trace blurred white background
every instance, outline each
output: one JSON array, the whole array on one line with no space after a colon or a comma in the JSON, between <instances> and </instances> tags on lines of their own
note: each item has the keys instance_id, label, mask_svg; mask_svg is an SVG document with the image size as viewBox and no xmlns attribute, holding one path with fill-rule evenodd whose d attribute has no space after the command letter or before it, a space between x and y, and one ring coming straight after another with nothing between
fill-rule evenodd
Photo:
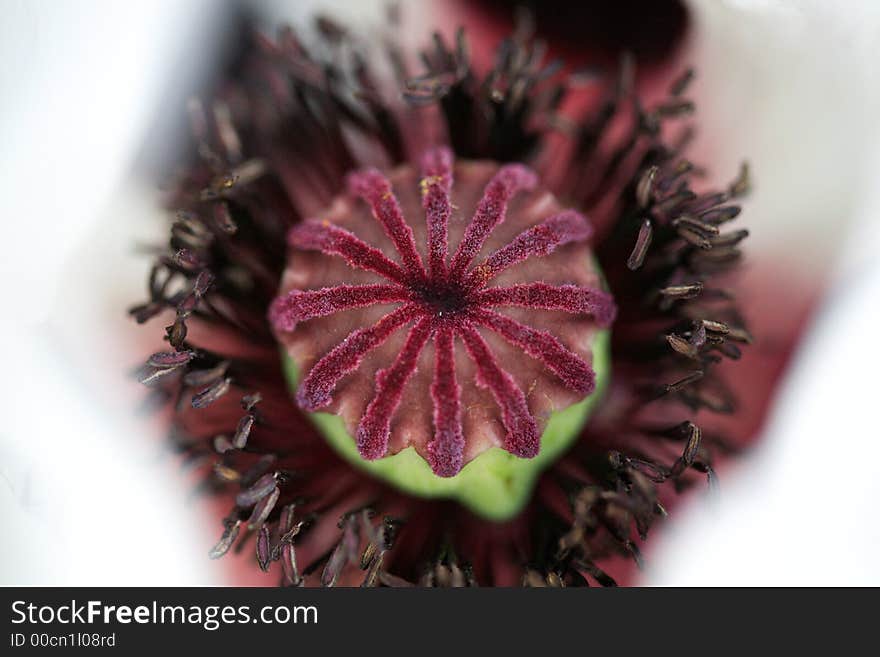
<instances>
[{"instance_id":1,"label":"blurred white background","mask_svg":"<svg viewBox=\"0 0 880 657\"><path fill-rule=\"evenodd\" d=\"M224 584L224 570L205 556L217 533L195 506L182 504L189 494L159 447L158 429L131 415L139 396L121 377L132 365L131 328L123 309L142 294L146 264L133 256L133 242L156 237L162 224L152 181L182 126L184 100L208 71L229 20L230 3L201 0L148 2L0 0L0 183L5 248L0 263L0 339L5 346L0 433L0 509L6 530L0 540L0 584ZM694 0L695 29L687 58L701 70L698 103L713 167L732 172L745 153L761 176L748 215L763 217L751 248L782 267L830 290L788 376L760 449L725 476L720 501L708 507L698 498L676 514L655 543L645 581L654 584L880 584L878 518L880 445L872 400L878 362L871 349L880 299L880 191L878 146L880 3L871 1ZM377 2L289 2L254 3L273 17L299 18L317 6L331 6L340 17L353 10L365 21L376 15Z\"/></svg>"}]
</instances>

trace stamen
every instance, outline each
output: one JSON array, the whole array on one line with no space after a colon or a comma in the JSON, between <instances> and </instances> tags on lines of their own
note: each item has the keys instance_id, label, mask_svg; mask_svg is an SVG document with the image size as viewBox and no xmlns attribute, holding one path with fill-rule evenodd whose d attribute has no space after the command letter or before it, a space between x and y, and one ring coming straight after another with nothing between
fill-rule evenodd
<instances>
[{"instance_id":1,"label":"stamen","mask_svg":"<svg viewBox=\"0 0 880 657\"><path fill-rule=\"evenodd\" d=\"M387 452L391 421L403 395L404 388L416 368L422 350L433 330L433 320L429 317L424 317L412 328L402 349L391 366L378 372L376 376L376 393L365 411L358 428L356 437L358 449L362 457L369 460L380 458Z\"/></svg>"},{"instance_id":2,"label":"stamen","mask_svg":"<svg viewBox=\"0 0 880 657\"><path fill-rule=\"evenodd\" d=\"M460 411L461 386L456 382L453 332L450 326L442 326L435 335L435 366L434 379L431 389L435 434L433 439L427 447L431 468L437 476L450 477L458 473L462 469L465 440L463 435Z\"/></svg>"},{"instance_id":3,"label":"stamen","mask_svg":"<svg viewBox=\"0 0 880 657\"><path fill-rule=\"evenodd\" d=\"M749 235L749 231L746 229L741 229L731 232L722 234L711 239L712 246L715 248L735 246Z\"/></svg>"},{"instance_id":4,"label":"stamen","mask_svg":"<svg viewBox=\"0 0 880 657\"><path fill-rule=\"evenodd\" d=\"M688 215L681 215L672 221L672 226L678 228L682 226L691 229L697 233L707 237L717 236L720 231L716 225L710 224Z\"/></svg>"},{"instance_id":5,"label":"stamen","mask_svg":"<svg viewBox=\"0 0 880 657\"><path fill-rule=\"evenodd\" d=\"M238 424L232 440L232 446L238 449L243 449L246 445L256 419L254 415L249 413L241 418Z\"/></svg>"},{"instance_id":6,"label":"stamen","mask_svg":"<svg viewBox=\"0 0 880 657\"><path fill-rule=\"evenodd\" d=\"M662 288L659 293L664 296L673 299L690 299L698 297L703 291L704 287L702 282L695 282L697 283L670 286Z\"/></svg>"},{"instance_id":7,"label":"stamen","mask_svg":"<svg viewBox=\"0 0 880 657\"><path fill-rule=\"evenodd\" d=\"M316 250L329 255L339 255L350 265L366 271L374 272L396 282L404 282L407 276L401 267L387 257L378 249L367 244L349 231L324 221L310 220L292 228L288 234L288 243L298 248L310 250Z\"/></svg>"},{"instance_id":8,"label":"stamen","mask_svg":"<svg viewBox=\"0 0 880 657\"><path fill-rule=\"evenodd\" d=\"M639 179L636 189L636 197L638 204L641 209L645 208L649 205L654 189L655 183L659 170L658 166L654 165L647 168Z\"/></svg>"},{"instance_id":9,"label":"stamen","mask_svg":"<svg viewBox=\"0 0 880 657\"><path fill-rule=\"evenodd\" d=\"M679 96L685 91L693 79L695 75L694 69L690 68L684 71L672 84L670 90L670 94L674 96Z\"/></svg>"},{"instance_id":10,"label":"stamen","mask_svg":"<svg viewBox=\"0 0 880 657\"><path fill-rule=\"evenodd\" d=\"M231 363L224 359L212 367L204 369L192 370L185 375L183 381L187 385L193 387L207 386L220 380L226 373Z\"/></svg>"},{"instance_id":11,"label":"stamen","mask_svg":"<svg viewBox=\"0 0 880 657\"><path fill-rule=\"evenodd\" d=\"M538 454L540 447L539 435L535 420L529 409L524 395L511 376L501 368L486 342L470 324L461 324L458 329L467 350L477 369L477 380L478 384L489 389L502 412L502 421L507 432L503 445L504 449L513 454L525 458L532 458Z\"/></svg>"},{"instance_id":12,"label":"stamen","mask_svg":"<svg viewBox=\"0 0 880 657\"><path fill-rule=\"evenodd\" d=\"M671 384L666 384L662 389L663 394L678 392L703 378L705 373L701 370L695 370L690 373L681 379Z\"/></svg>"},{"instance_id":13,"label":"stamen","mask_svg":"<svg viewBox=\"0 0 880 657\"><path fill-rule=\"evenodd\" d=\"M653 233L652 224L650 219L644 219L641 224L635 244L626 264L630 270L636 270L641 267L651 243Z\"/></svg>"},{"instance_id":14,"label":"stamen","mask_svg":"<svg viewBox=\"0 0 880 657\"><path fill-rule=\"evenodd\" d=\"M428 260L430 276L435 281L442 280L446 274L446 262L448 247L448 222L451 212L450 191L452 183L452 167L453 157L449 148L437 148L427 152L422 161L422 205L425 211L428 234Z\"/></svg>"},{"instance_id":15,"label":"stamen","mask_svg":"<svg viewBox=\"0 0 880 657\"><path fill-rule=\"evenodd\" d=\"M242 521L237 519L234 523L231 522L227 523L219 541L209 552L209 558L214 559L218 559L227 553L239 535Z\"/></svg>"},{"instance_id":16,"label":"stamen","mask_svg":"<svg viewBox=\"0 0 880 657\"><path fill-rule=\"evenodd\" d=\"M256 543L256 555L259 567L264 572L268 572L271 557L270 540L270 531L268 526L264 524L260 527Z\"/></svg>"},{"instance_id":17,"label":"stamen","mask_svg":"<svg viewBox=\"0 0 880 657\"><path fill-rule=\"evenodd\" d=\"M392 191L390 181L376 169L368 169L349 176L349 186L352 192L364 198L372 207L373 215L382 226L386 234L402 257L404 268L409 276L421 279L425 276L424 268L416 247L411 227L406 223L397 200Z\"/></svg>"},{"instance_id":18,"label":"stamen","mask_svg":"<svg viewBox=\"0 0 880 657\"><path fill-rule=\"evenodd\" d=\"M256 503L270 495L277 487L277 476L273 473L267 473L258 478L256 482L248 488L239 493L236 497L236 504L243 508L253 507Z\"/></svg>"},{"instance_id":19,"label":"stamen","mask_svg":"<svg viewBox=\"0 0 880 657\"><path fill-rule=\"evenodd\" d=\"M602 290L572 285L553 286L543 283L531 283L504 287L488 288L477 292L475 302L482 306L515 306L551 310L558 310L570 313L592 315L599 325L606 326L611 324L617 312L612 296Z\"/></svg>"},{"instance_id":20,"label":"stamen","mask_svg":"<svg viewBox=\"0 0 880 657\"><path fill-rule=\"evenodd\" d=\"M308 291L293 290L273 301L269 311L269 318L276 329L283 331L293 331L299 322L317 317L321 317L345 310L373 305L406 301L411 296L408 290L400 286L376 284L359 286L343 285Z\"/></svg>"},{"instance_id":21,"label":"stamen","mask_svg":"<svg viewBox=\"0 0 880 657\"><path fill-rule=\"evenodd\" d=\"M480 309L472 312L469 319L496 332L508 341L539 361L558 376L566 386L584 395L591 393L595 387L595 374L590 365L574 353L565 347L553 336L549 333L531 328L505 316L494 312Z\"/></svg>"},{"instance_id":22,"label":"stamen","mask_svg":"<svg viewBox=\"0 0 880 657\"><path fill-rule=\"evenodd\" d=\"M157 368L177 368L191 361L196 355L194 351L188 350L183 351L161 352L154 353L147 361L150 366Z\"/></svg>"},{"instance_id":23,"label":"stamen","mask_svg":"<svg viewBox=\"0 0 880 657\"><path fill-rule=\"evenodd\" d=\"M367 353L384 343L396 330L419 315L418 307L414 305L405 305L384 317L372 327L354 331L315 364L303 380L297 392L297 401L301 408L308 411L313 411L332 403L332 392L343 377L357 368Z\"/></svg>"},{"instance_id":24,"label":"stamen","mask_svg":"<svg viewBox=\"0 0 880 657\"><path fill-rule=\"evenodd\" d=\"M273 510L280 496L280 489L276 485L269 494L261 499L255 504L247 522L247 527L251 532L262 526Z\"/></svg>"},{"instance_id":25,"label":"stamen","mask_svg":"<svg viewBox=\"0 0 880 657\"><path fill-rule=\"evenodd\" d=\"M537 225L521 233L509 243L496 251L482 264L474 268L468 276L466 286L471 288L483 285L509 267L533 256L543 257L555 251L557 247L568 243L581 241L589 238L592 233L592 226L584 216L574 211L565 211L548 219Z\"/></svg>"},{"instance_id":26,"label":"stamen","mask_svg":"<svg viewBox=\"0 0 880 657\"><path fill-rule=\"evenodd\" d=\"M698 350L688 341L674 334L665 335L667 342L672 349L678 353L692 360L699 360L700 356Z\"/></svg>"},{"instance_id":27,"label":"stamen","mask_svg":"<svg viewBox=\"0 0 880 657\"><path fill-rule=\"evenodd\" d=\"M530 169L521 165L514 164L503 166L487 185L473 217L465 232L450 267L452 277L460 277L480 250L493 229L504 220L509 200L518 191L532 189L538 181L535 175Z\"/></svg>"},{"instance_id":28,"label":"stamen","mask_svg":"<svg viewBox=\"0 0 880 657\"><path fill-rule=\"evenodd\" d=\"M206 407L215 402L229 391L231 384L231 378L227 378L219 380L205 389L192 396L191 401L191 406L196 409Z\"/></svg>"}]
</instances>

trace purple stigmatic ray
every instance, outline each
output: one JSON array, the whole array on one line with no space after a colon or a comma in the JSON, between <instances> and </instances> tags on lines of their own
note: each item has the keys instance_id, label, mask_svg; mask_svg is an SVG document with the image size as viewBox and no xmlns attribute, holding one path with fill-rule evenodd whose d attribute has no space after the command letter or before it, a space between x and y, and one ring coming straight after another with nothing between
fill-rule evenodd
<instances>
[{"instance_id":1,"label":"purple stigmatic ray","mask_svg":"<svg viewBox=\"0 0 880 657\"><path fill-rule=\"evenodd\" d=\"M535 420L529 410L525 396L510 375L501 368L485 341L471 324L462 326L459 333L469 354L477 367L478 382L489 389L502 411L503 423L507 432L503 446L508 451L520 457L531 458L539 454L540 440Z\"/></svg>"},{"instance_id":2,"label":"purple stigmatic ray","mask_svg":"<svg viewBox=\"0 0 880 657\"><path fill-rule=\"evenodd\" d=\"M409 304L401 307L384 317L372 327L357 330L348 335L340 344L324 356L314 365L300 384L297 394L297 400L301 408L308 411L313 411L331 404L333 391L341 379L359 366L365 355L382 344L399 328L421 314L419 309L416 305Z\"/></svg>"},{"instance_id":3,"label":"purple stigmatic ray","mask_svg":"<svg viewBox=\"0 0 880 657\"><path fill-rule=\"evenodd\" d=\"M342 284L338 286L309 291L293 290L286 294L275 299L269 308L269 317L275 327L285 331L292 331L300 321L328 315L345 310L378 304L401 302L409 299L413 295L405 288L398 285L365 285L355 286Z\"/></svg>"},{"instance_id":4,"label":"purple stigmatic ray","mask_svg":"<svg viewBox=\"0 0 880 657\"><path fill-rule=\"evenodd\" d=\"M424 279L425 273L422 261L417 251L412 229L406 222L397 200L392 191L390 181L376 169L368 169L350 175L348 180L350 190L368 202L372 208L374 216L379 222L399 253L403 261L405 270L410 280Z\"/></svg>"},{"instance_id":5,"label":"purple stigmatic ray","mask_svg":"<svg viewBox=\"0 0 880 657\"><path fill-rule=\"evenodd\" d=\"M480 308L470 312L470 318L473 323L491 329L522 350L543 364L565 383L570 388L584 395L590 394L595 389L595 374L589 364L568 349L557 339L549 333L532 328L500 314Z\"/></svg>"},{"instance_id":6,"label":"purple stigmatic ray","mask_svg":"<svg viewBox=\"0 0 880 657\"><path fill-rule=\"evenodd\" d=\"M581 214L569 210L554 216L523 232L507 245L497 250L482 264L474 268L466 278L465 286L469 289L481 287L510 266L534 256L542 257L552 253L558 247L568 243L587 240L592 235L592 226Z\"/></svg>"},{"instance_id":7,"label":"purple stigmatic ray","mask_svg":"<svg viewBox=\"0 0 880 657\"><path fill-rule=\"evenodd\" d=\"M554 286L543 283L529 283L505 287L488 288L475 293L475 302L481 306L514 306L526 308L549 310L557 310L570 313L592 315L600 326L609 326L615 319L616 309L612 296L604 291L593 288L570 285Z\"/></svg>"},{"instance_id":8,"label":"purple stigmatic ray","mask_svg":"<svg viewBox=\"0 0 880 657\"><path fill-rule=\"evenodd\" d=\"M455 331L452 326L446 325L438 329L435 339L435 362L434 379L431 389L433 405L435 432L434 438L428 445L429 462L435 474L445 477L453 476L461 470L463 463L463 453L465 445L461 420L461 386L456 382L454 348Z\"/></svg>"},{"instance_id":9,"label":"purple stigmatic ray","mask_svg":"<svg viewBox=\"0 0 880 657\"><path fill-rule=\"evenodd\" d=\"M585 396L595 388L595 375L590 365L550 333L538 330L492 310L497 305L589 315L602 327L612 323L616 311L612 296L596 288L535 282L489 288L486 284L511 266L530 258L546 256L564 244L587 240L593 231L587 219L573 211L561 212L524 231L469 270L494 228L504 220L510 199L519 191L529 190L538 183L534 174L521 164L503 166L488 183L454 255L449 259L448 232L452 206L453 156L448 148L435 148L422 157L420 189L427 230L427 269L416 248L412 228L407 224L387 177L373 169L350 175L350 190L364 199L395 248L401 264L353 234L326 221L309 220L290 231L290 246L343 258L351 267L375 273L390 281L386 284L340 285L307 291L293 289L275 300L268 315L276 331L294 331L299 322L352 308L392 303L402 304L371 326L353 330L342 342L318 359L301 381L296 398L303 410L314 411L332 404L334 390L343 378L357 369L366 357L406 325L410 327L402 347L387 367L376 374L373 396L360 419L355 438L361 457L373 460L387 455L397 409L429 340L434 344L434 367L430 395L433 408L434 434L425 449L433 473L445 477L455 476L463 467L466 444L462 421L462 388L456 377L455 341L460 340L474 365L478 385L487 389L499 408L504 429L502 448L525 459L536 456L540 448L540 432L523 390L499 362L480 330L491 331L535 359L570 389Z\"/></svg>"},{"instance_id":10,"label":"purple stigmatic ray","mask_svg":"<svg viewBox=\"0 0 880 657\"><path fill-rule=\"evenodd\" d=\"M422 161L422 202L425 213L428 230L428 261L431 280L439 280L446 278L446 264L448 245L448 223L451 212L450 191L452 184L452 152L445 148L428 150Z\"/></svg>"},{"instance_id":11,"label":"purple stigmatic ray","mask_svg":"<svg viewBox=\"0 0 880 657\"><path fill-rule=\"evenodd\" d=\"M359 238L348 231L325 221L310 220L294 227L288 235L288 241L291 246L306 250L317 250L326 254L341 255L350 266L376 273L390 280L404 284L407 279L406 274L401 267L386 257L382 251L365 243Z\"/></svg>"},{"instance_id":12,"label":"purple stigmatic ray","mask_svg":"<svg viewBox=\"0 0 880 657\"><path fill-rule=\"evenodd\" d=\"M480 250L491 232L499 224L504 221L509 200L518 191L531 189L538 183L535 174L525 166L517 164L503 166L485 188L484 194L453 258L450 267L452 277L462 277L467 267Z\"/></svg>"},{"instance_id":13,"label":"purple stigmatic ray","mask_svg":"<svg viewBox=\"0 0 880 657\"><path fill-rule=\"evenodd\" d=\"M428 316L421 318L411 330L402 350L389 368L381 370L376 376L376 393L366 410L357 431L356 440L360 455L369 460L380 458L386 454L389 440L391 420L400 403L405 385L415 370L422 350L433 332L434 319Z\"/></svg>"}]
</instances>

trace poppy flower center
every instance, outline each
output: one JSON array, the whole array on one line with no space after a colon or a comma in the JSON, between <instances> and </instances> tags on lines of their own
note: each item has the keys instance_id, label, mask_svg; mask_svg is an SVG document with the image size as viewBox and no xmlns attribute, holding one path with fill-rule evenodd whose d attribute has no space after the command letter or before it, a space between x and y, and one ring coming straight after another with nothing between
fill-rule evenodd
<instances>
[{"instance_id":1,"label":"poppy flower center","mask_svg":"<svg viewBox=\"0 0 880 657\"><path fill-rule=\"evenodd\" d=\"M373 168L349 174L350 194L338 197L321 218L307 220L291 229L289 266L269 315L278 339L285 346L299 406L317 418L330 442L350 460L403 488L421 495L455 497L486 515L509 515L524 502L534 479L575 437L586 415L584 399L592 399L604 373L603 337L615 314L614 302L603 286L587 243L593 230L586 217L562 207L523 165L467 162L455 165L450 150L439 148L424 154L420 178L408 165L387 175ZM553 420L567 410L570 418L560 425Z\"/></svg>"}]
</instances>

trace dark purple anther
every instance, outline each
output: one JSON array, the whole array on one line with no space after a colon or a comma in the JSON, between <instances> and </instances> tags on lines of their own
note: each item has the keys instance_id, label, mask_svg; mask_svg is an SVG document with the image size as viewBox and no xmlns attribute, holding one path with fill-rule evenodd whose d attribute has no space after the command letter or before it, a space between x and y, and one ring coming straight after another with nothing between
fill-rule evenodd
<instances>
[{"instance_id":1,"label":"dark purple anther","mask_svg":"<svg viewBox=\"0 0 880 657\"><path fill-rule=\"evenodd\" d=\"M154 353L148 360L148 364L154 367L161 368L171 368L180 366L186 364L195 357L195 352L186 350L185 351L165 352Z\"/></svg>"},{"instance_id":2,"label":"dark purple anther","mask_svg":"<svg viewBox=\"0 0 880 657\"><path fill-rule=\"evenodd\" d=\"M277 479L275 473L270 473L262 476L251 486L247 489L239 493L236 497L236 505L243 508L248 508L254 505L262 499L270 495L276 488Z\"/></svg>"}]
</instances>

